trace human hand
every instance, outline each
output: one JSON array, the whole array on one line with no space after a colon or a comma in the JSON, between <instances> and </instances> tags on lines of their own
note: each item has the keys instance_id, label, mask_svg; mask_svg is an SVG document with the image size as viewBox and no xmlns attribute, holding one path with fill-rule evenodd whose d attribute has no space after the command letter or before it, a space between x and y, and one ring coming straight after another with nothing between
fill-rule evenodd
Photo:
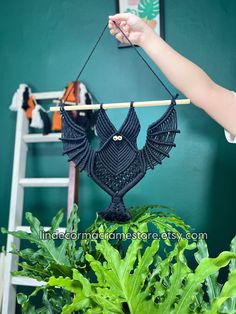
<instances>
[{"instance_id":1,"label":"human hand","mask_svg":"<svg viewBox=\"0 0 236 314\"><path fill-rule=\"evenodd\" d=\"M120 42L124 43L128 43L127 39L125 37L120 30L116 27L115 23L121 28L124 33L132 43L141 46L145 40L153 31L142 19L135 15L130 13L120 13L122 14L117 14L113 16L109 16L109 24L108 24L110 31L111 34L117 38Z\"/></svg>"}]
</instances>

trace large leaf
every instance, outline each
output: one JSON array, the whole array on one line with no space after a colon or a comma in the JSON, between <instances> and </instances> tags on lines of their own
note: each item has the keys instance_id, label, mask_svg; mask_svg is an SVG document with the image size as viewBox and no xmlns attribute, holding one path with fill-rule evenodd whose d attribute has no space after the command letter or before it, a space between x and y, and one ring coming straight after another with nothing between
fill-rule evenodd
<instances>
[{"instance_id":1,"label":"large leaf","mask_svg":"<svg viewBox=\"0 0 236 314\"><path fill-rule=\"evenodd\" d=\"M205 279L205 282L207 287L207 291L210 303L212 303L219 295L221 290L221 286L223 286L217 282L219 272L217 271ZM209 256L209 254L206 242L203 240L199 240L197 244L198 251L194 254L195 256L196 261L197 261L199 265L200 263L204 258L208 258Z\"/></svg>"},{"instance_id":2,"label":"large leaf","mask_svg":"<svg viewBox=\"0 0 236 314\"><path fill-rule=\"evenodd\" d=\"M220 309L222 304L228 299L234 297L235 299L236 295L236 270L235 270L230 273L228 281L225 283L219 296L213 303L211 310L205 313L213 314L218 313ZM235 309L228 309L227 313L235 313Z\"/></svg>"},{"instance_id":3,"label":"large leaf","mask_svg":"<svg viewBox=\"0 0 236 314\"><path fill-rule=\"evenodd\" d=\"M78 310L85 309L90 306L91 300L90 301L91 289L91 285L89 281L81 274L75 269L73 269L73 277L71 278L68 277L64 278L61 276L57 278L56 279L53 275L49 280L48 285L53 286L60 287L66 290L75 294L75 296L72 303L68 305L65 305L62 310L62 314L66 314L73 313L73 311Z\"/></svg>"},{"instance_id":4,"label":"large leaf","mask_svg":"<svg viewBox=\"0 0 236 314\"><path fill-rule=\"evenodd\" d=\"M166 298L164 301L158 308L159 312L165 314L163 313L169 314L174 303L177 299L181 290L183 282L183 280L191 271L189 267L187 266L186 261L184 257L184 251L187 249L192 249L192 247L188 245L188 244L187 240L182 239L176 246L176 262L172 267L172 273L169 278L169 286L166 290Z\"/></svg>"},{"instance_id":5,"label":"large leaf","mask_svg":"<svg viewBox=\"0 0 236 314\"><path fill-rule=\"evenodd\" d=\"M187 283L184 289L183 288L183 293L178 304L175 309L175 314L188 313L191 302L193 298L196 294L196 291L199 286L206 278L215 273L221 268L227 266L231 259L235 259L236 257L235 253L225 251L221 253L218 257L214 258L204 258L200 263L193 274L192 273L187 276Z\"/></svg>"},{"instance_id":6,"label":"large leaf","mask_svg":"<svg viewBox=\"0 0 236 314\"><path fill-rule=\"evenodd\" d=\"M128 288L129 298L130 304L134 313L140 311L138 310L141 305L142 308L142 304L148 295L149 291L147 290L143 290L144 284L148 276L149 270L149 268L153 262L153 257L154 259L155 254L157 254L159 246L159 241L155 240L154 240L149 248L148 246L140 259L137 266L134 271L133 274L129 274L125 279L126 284Z\"/></svg>"},{"instance_id":7,"label":"large leaf","mask_svg":"<svg viewBox=\"0 0 236 314\"><path fill-rule=\"evenodd\" d=\"M142 306L143 302L147 296L147 292L143 290L144 284L149 272L149 267L153 261L153 256L157 253L159 245L159 241L153 241L150 247L147 247L142 256L140 257L141 241L135 240L129 245L125 258L121 259L118 251L109 244L109 242L104 240L96 245L97 249L101 251L105 259L104 264L94 259L91 255L87 254L86 258L89 262L97 277L99 286L104 288L96 288L102 298L101 301L115 299L120 299L120 302L127 303L131 313L139 313L139 305ZM156 305L151 302L152 309L156 309ZM137 259L138 261L137 267L134 266ZM143 313L147 313L145 311L143 308Z\"/></svg>"},{"instance_id":8,"label":"large leaf","mask_svg":"<svg viewBox=\"0 0 236 314\"><path fill-rule=\"evenodd\" d=\"M71 240L63 239L60 245L56 247L56 241L52 239L45 240L43 236L43 228L40 223L39 220L30 213L26 213L26 218L29 224L31 233L20 231L8 231L3 228L2 232L10 234L22 240L26 240L34 244L38 247L38 250L28 249L19 252L13 247L12 253L26 259L32 263L32 278L36 278L34 272L34 263L37 262L42 266L42 270L41 274L45 274L37 279L41 280L47 280L48 277L44 271L46 267L48 276L48 270L52 269L53 273L57 272L57 275L69 276L71 273L70 268L76 261L76 252L75 241ZM79 220L77 213L78 209L76 205L75 205L72 210L70 217L67 223L66 233L69 233L73 231L77 233ZM60 210L53 220L52 219L51 227L48 232L49 236L53 234L60 225L63 219L63 210ZM15 275L25 275L29 276L28 268L29 270L29 264L24 269L25 263L20 265L23 269L21 272L15 272Z\"/></svg>"},{"instance_id":9,"label":"large leaf","mask_svg":"<svg viewBox=\"0 0 236 314\"><path fill-rule=\"evenodd\" d=\"M138 6L138 13L141 18L144 18L150 20L154 19L159 13L159 0L141 0Z\"/></svg>"},{"instance_id":10,"label":"large leaf","mask_svg":"<svg viewBox=\"0 0 236 314\"><path fill-rule=\"evenodd\" d=\"M235 261L236 242L234 238L231 244L231 252L224 252L214 259L209 258L206 243L201 241L198 244L198 251L195 256L199 264L195 271L189 268L185 255L185 251L194 249L196 245L181 238L184 232L189 231L189 227L167 207L158 205L131 208L132 220L125 224L109 224L97 216L95 223L86 231L93 232L142 232L155 231L175 234L180 240L175 242L155 240L151 241L134 239L130 241L92 240L77 241L63 240L59 244L52 239L48 241L38 238L42 227L39 221L28 212L27 216L32 232L31 234L19 232L13 233L18 237L35 244L34 248L29 248L19 251L13 247L12 252L21 258L19 265L21 269L14 274L23 275L40 280L49 281L47 285L35 290L29 297L23 294L18 294L18 300L24 309L24 313L59 314L85 313L90 314L120 314L129 313L133 314L194 313L231 313L235 313ZM231 274L221 290L216 280L220 268L225 266L230 262ZM75 205L67 224L67 232L77 232L79 221L77 209ZM53 233L60 225L63 219L63 212L61 210L52 221L49 233ZM42 307L36 309L31 300L40 290L42 294ZM203 281L207 284L207 289L212 307L204 299Z\"/></svg>"},{"instance_id":11,"label":"large leaf","mask_svg":"<svg viewBox=\"0 0 236 314\"><path fill-rule=\"evenodd\" d=\"M104 222L98 215L95 221L85 232L99 232L103 232L112 233L118 231L122 231L124 235L128 232L135 233L141 232L146 233L149 231L153 231L153 227L155 227L155 232L161 234L167 233L171 233L176 236L176 240L182 233L186 233L190 230L190 226L185 223L181 218L169 211L174 211L170 208L162 205L155 204L151 205L133 207L128 210L131 212L132 218L130 221L124 224L112 223ZM89 248L89 240L82 240L82 245L85 250ZM164 240L165 244L169 245L171 244L167 236ZM165 212L161 211L160 209L167 211Z\"/></svg>"},{"instance_id":12,"label":"large leaf","mask_svg":"<svg viewBox=\"0 0 236 314\"><path fill-rule=\"evenodd\" d=\"M231 296L233 297L227 298L227 299L222 305L220 309L220 312L223 313L231 313L235 314L236 312L236 297L235 297ZM229 275L236 270L236 260L234 259L233 258L229 264L229 269L230 273ZM230 251L236 254L236 235L232 240L230 246Z\"/></svg>"},{"instance_id":13,"label":"large leaf","mask_svg":"<svg viewBox=\"0 0 236 314\"><path fill-rule=\"evenodd\" d=\"M232 240L230 246L230 251L236 254L236 235ZM236 260L235 259L231 260L231 261L229 265L229 268L230 272L234 271L236 268Z\"/></svg>"}]
</instances>

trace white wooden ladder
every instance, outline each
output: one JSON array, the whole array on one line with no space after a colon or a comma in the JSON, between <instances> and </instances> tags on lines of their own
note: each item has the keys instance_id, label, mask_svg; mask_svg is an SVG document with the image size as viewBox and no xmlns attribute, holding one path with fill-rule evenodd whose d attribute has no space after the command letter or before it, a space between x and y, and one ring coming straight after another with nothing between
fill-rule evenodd
<instances>
[{"instance_id":1,"label":"white wooden ladder","mask_svg":"<svg viewBox=\"0 0 236 314\"><path fill-rule=\"evenodd\" d=\"M28 226L22 226L23 209L24 201L24 189L28 187L64 187L68 188L68 198L67 217L68 217L72 208L73 204L78 202L77 198L78 192L78 180L79 174L72 163L69 164L69 176L66 178L26 178L27 147L28 143L59 142L60 133L52 133L47 135L37 134L29 134L29 123L26 117L23 109L19 108L17 112L16 132L15 141L14 158L12 178L11 198L10 203L9 219L8 230L22 230L27 232L31 232ZM43 284L43 282L24 277L12 277L10 272L17 269L18 257L7 252L11 251L11 245L13 242L18 250L20 247L20 241L9 234L7 240L7 251L6 262L4 272L4 281L0 283L3 287L2 314L15 314L16 300L16 285L27 286L39 286ZM57 92L35 93L33 95L36 100L40 100L61 98L64 92L64 91ZM48 230L46 226L44 230Z\"/></svg>"}]
</instances>

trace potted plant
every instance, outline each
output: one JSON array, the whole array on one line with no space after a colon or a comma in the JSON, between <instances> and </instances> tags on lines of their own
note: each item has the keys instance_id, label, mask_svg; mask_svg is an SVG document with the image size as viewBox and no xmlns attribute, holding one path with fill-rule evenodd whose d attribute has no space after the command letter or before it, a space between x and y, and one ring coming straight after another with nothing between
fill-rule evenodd
<instances>
[{"instance_id":1,"label":"potted plant","mask_svg":"<svg viewBox=\"0 0 236 314\"><path fill-rule=\"evenodd\" d=\"M59 211L52 221L50 229L46 234L37 218L30 213L26 213L26 217L31 229L31 233L19 231L13 232L2 228L2 232L11 234L32 244L27 249L17 250L13 247L12 252L20 257L19 265L20 269L12 274L26 276L45 282L45 286L37 287L29 296L19 292L17 299L22 308L22 313L86 313L90 314L101 313L128 313L132 314L167 313L236 313L236 237L231 241L230 251L225 251L214 258L209 257L206 241L202 240L195 241L188 240L186 236L191 230L187 224L166 207L157 205L130 208L132 220L125 224L110 224L98 217L92 225L83 233L79 232L79 220L77 206L73 208L64 234L71 235L57 242L53 236L63 220L63 210ZM218 274L220 269L229 265L229 276L223 285L218 282ZM186 256L187 252L195 257L197 264L194 268L190 266ZM34 304L34 297L41 293L42 304L38 307Z\"/></svg>"}]
</instances>

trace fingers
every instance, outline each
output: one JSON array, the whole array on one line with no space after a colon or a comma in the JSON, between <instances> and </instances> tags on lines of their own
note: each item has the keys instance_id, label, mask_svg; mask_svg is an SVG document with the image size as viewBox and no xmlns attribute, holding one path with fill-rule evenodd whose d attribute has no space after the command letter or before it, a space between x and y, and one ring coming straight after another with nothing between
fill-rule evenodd
<instances>
[{"instance_id":1,"label":"fingers","mask_svg":"<svg viewBox=\"0 0 236 314\"><path fill-rule=\"evenodd\" d=\"M110 32L113 36L115 36L118 41L123 42L125 41L125 39L122 33L118 30L118 31L114 29L111 29Z\"/></svg>"},{"instance_id":2,"label":"fingers","mask_svg":"<svg viewBox=\"0 0 236 314\"><path fill-rule=\"evenodd\" d=\"M115 26L114 22L111 20L109 20L109 26L111 35L115 36L117 39L118 40L122 42L127 42L127 40L125 38L124 34L128 37L130 32L130 28L126 21L122 21L119 23L119 27L122 29L122 33L119 28Z\"/></svg>"},{"instance_id":3,"label":"fingers","mask_svg":"<svg viewBox=\"0 0 236 314\"><path fill-rule=\"evenodd\" d=\"M121 22L120 26L124 33L128 36L130 31L130 26L125 22Z\"/></svg>"},{"instance_id":4,"label":"fingers","mask_svg":"<svg viewBox=\"0 0 236 314\"><path fill-rule=\"evenodd\" d=\"M109 20L117 22L126 21L130 18L131 14L129 13L119 13L121 14L112 15L114 16L109 16Z\"/></svg>"},{"instance_id":5,"label":"fingers","mask_svg":"<svg viewBox=\"0 0 236 314\"><path fill-rule=\"evenodd\" d=\"M110 31L111 35L115 36L119 33L121 33L115 29L111 29Z\"/></svg>"},{"instance_id":6,"label":"fingers","mask_svg":"<svg viewBox=\"0 0 236 314\"><path fill-rule=\"evenodd\" d=\"M123 43L124 41L124 37L122 33L119 33L115 36L117 40Z\"/></svg>"},{"instance_id":7,"label":"fingers","mask_svg":"<svg viewBox=\"0 0 236 314\"><path fill-rule=\"evenodd\" d=\"M138 24L141 20L137 15L129 13L119 13L121 14L112 15L114 16L109 16L109 23L110 21L113 26L115 21L118 25L119 24L122 22L126 22L128 25L133 26L136 24Z\"/></svg>"},{"instance_id":8,"label":"fingers","mask_svg":"<svg viewBox=\"0 0 236 314\"><path fill-rule=\"evenodd\" d=\"M129 33L130 31L130 26L124 21L122 21L118 26L118 22L117 25L117 26L111 21L110 20L108 25L110 30L116 31L116 33L120 32L120 28L124 33Z\"/></svg>"},{"instance_id":9,"label":"fingers","mask_svg":"<svg viewBox=\"0 0 236 314\"><path fill-rule=\"evenodd\" d=\"M123 43L128 43L128 42L124 35L117 29L111 29L110 32L113 36L115 36L117 40ZM128 34L125 35L128 37Z\"/></svg>"},{"instance_id":10,"label":"fingers","mask_svg":"<svg viewBox=\"0 0 236 314\"><path fill-rule=\"evenodd\" d=\"M129 13L120 13L122 14L117 14L113 16L109 16L109 20L108 24L110 31L111 35L115 36L117 40L123 43L128 43L127 39L125 38L124 33L128 38L130 34L130 27L127 23L128 19L133 15ZM118 27L116 27L115 23L119 26L122 31L122 32L120 31Z\"/></svg>"},{"instance_id":11,"label":"fingers","mask_svg":"<svg viewBox=\"0 0 236 314\"><path fill-rule=\"evenodd\" d=\"M117 30L117 28L113 21L111 20L109 20L108 26L110 30Z\"/></svg>"}]
</instances>

